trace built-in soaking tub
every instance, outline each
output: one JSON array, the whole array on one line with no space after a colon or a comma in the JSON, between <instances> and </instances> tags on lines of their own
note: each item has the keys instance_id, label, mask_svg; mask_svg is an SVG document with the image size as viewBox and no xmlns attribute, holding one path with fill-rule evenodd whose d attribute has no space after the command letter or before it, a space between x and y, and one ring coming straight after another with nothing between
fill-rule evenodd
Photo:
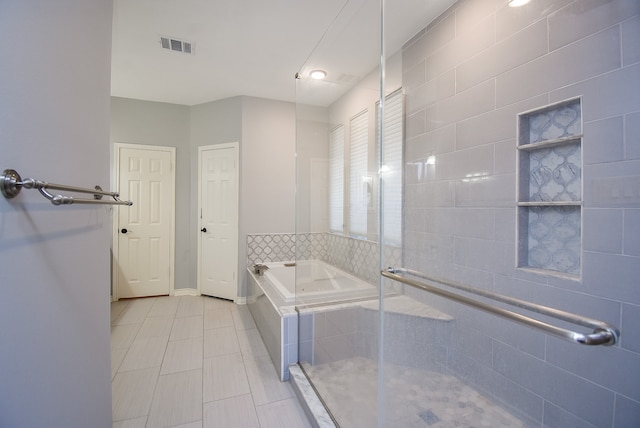
<instances>
[{"instance_id":1,"label":"built-in soaking tub","mask_svg":"<svg viewBox=\"0 0 640 428\"><path fill-rule=\"evenodd\" d=\"M263 275L256 274L252 266L248 267L247 287L248 295L247 303L271 358L283 381L289 378L288 365L298 362L298 348L299 336L304 340L306 336L312 335L311 331L299 331L298 314L294 305L307 305L317 306L334 305L346 302L359 302L377 298L377 287L350 274L319 260L306 260L294 262L276 262L264 263L268 268ZM303 330L313 328L304 325Z\"/></svg>"},{"instance_id":2,"label":"built-in soaking tub","mask_svg":"<svg viewBox=\"0 0 640 428\"><path fill-rule=\"evenodd\" d=\"M377 291L376 287L358 278L320 260L304 260L296 262L282 262L264 263L269 268L264 275L283 301L287 303L295 302L307 304L314 302L326 302L336 300L342 300L363 297L374 297Z\"/></svg>"}]
</instances>

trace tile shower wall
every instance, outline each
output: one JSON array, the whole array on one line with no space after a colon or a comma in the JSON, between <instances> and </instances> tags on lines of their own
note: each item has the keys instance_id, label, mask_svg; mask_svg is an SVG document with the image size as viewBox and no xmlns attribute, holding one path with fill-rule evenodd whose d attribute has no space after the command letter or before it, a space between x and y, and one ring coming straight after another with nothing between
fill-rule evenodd
<instances>
[{"instance_id":1,"label":"tile shower wall","mask_svg":"<svg viewBox=\"0 0 640 428\"><path fill-rule=\"evenodd\" d=\"M621 327L621 343L611 348L590 349L552 338L524 327L408 289L407 293L455 316L457 327L451 336L451 350L446 363L449 370L518 412L535 426L574 426L619 427L640 426L640 382L632 374L640 372L640 334L635 332L640 315L640 245L640 112L640 3L636 0L536 0L522 8L508 8L503 0L468 0L459 2L403 47L403 82L407 105L404 262L407 267L610 322ZM583 193L581 261L582 275L579 279L532 273L516 267L516 115L575 97L582 97L582 165Z\"/></svg>"}]
</instances>

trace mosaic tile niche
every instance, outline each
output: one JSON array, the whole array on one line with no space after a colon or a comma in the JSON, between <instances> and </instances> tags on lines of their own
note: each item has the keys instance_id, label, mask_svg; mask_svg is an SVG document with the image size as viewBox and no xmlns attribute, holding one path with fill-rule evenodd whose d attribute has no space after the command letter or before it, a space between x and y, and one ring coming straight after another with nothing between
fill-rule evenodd
<instances>
[{"instance_id":1,"label":"mosaic tile niche","mask_svg":"<svg viewBox=\"0 0 640 428\"><path fill-rule=\"evenodd\" d=\"M578 277L581 269L582 168L582 127L581 98L565 101L518 115L518 149L519 153L518 184L518 266L553 273L560 273Z\"/></svg>"}]
</instances>

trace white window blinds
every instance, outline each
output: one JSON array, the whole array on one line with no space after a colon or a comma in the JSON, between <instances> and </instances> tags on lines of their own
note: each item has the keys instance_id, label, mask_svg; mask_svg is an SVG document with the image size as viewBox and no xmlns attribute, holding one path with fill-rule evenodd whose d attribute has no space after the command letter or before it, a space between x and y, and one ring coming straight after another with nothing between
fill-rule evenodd
<instances>
[{"instance_id":1,"label":"white window blinds","mask_svg":"<svg viewBox=\"0 0 640 428\"><path fill-rule=\"evenodd\" d=\"M367 109L350 120L350 172L349 215L349 234L356 235L367 236L367 210L372 193L372 179L369 175L368 168L368 118Z\"/></svg>"},{"instance_id":2,"label":"white window blinds","mask_svg":"<svg viewBox=\"0 0 640 428\"><path fill-rule=\"evenodd\" d=\"M341 125L331 131L330 136L329 159L329 226L331 231L336 232L343 232L343 223L344 219L343 215L344 207L344 127Z\"/></svg>"},{"instance_id":3,"label":"white window blinds","mask_svg":"<svg viewBox=\"0 0 640 428\"><path fill-rule=\"evenodd\" d=\"M382 237L381 241L385 244L393 244L397 245L401 244L402 228L402 186L403 154L403 96L402 91L398 90L385 98L384 111L381 172L382 222ZM379 126L379 114L377 120Z\"/></svg>"}]
</instances>

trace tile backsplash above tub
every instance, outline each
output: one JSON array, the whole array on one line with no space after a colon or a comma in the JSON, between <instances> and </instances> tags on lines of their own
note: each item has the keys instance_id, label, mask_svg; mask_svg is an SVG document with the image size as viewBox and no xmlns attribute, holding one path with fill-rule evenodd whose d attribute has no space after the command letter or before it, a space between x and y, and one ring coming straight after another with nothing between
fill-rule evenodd
<instances>
[{"instance_id":1,"label":"tile backsplash above tub","mask_svg":"<svg viewBox=\"0 0 640 428\"><path fill-rule=\"evenodd\" d=\"M247 266L262 262L317 259L324 261L370 283L376 283L379 275L379 243L327 233L308 233L304 234L247 234ZM401 258L400 248L385 246L384 251L384 265L399 266Z\"/></svg>"}]
</instances>

